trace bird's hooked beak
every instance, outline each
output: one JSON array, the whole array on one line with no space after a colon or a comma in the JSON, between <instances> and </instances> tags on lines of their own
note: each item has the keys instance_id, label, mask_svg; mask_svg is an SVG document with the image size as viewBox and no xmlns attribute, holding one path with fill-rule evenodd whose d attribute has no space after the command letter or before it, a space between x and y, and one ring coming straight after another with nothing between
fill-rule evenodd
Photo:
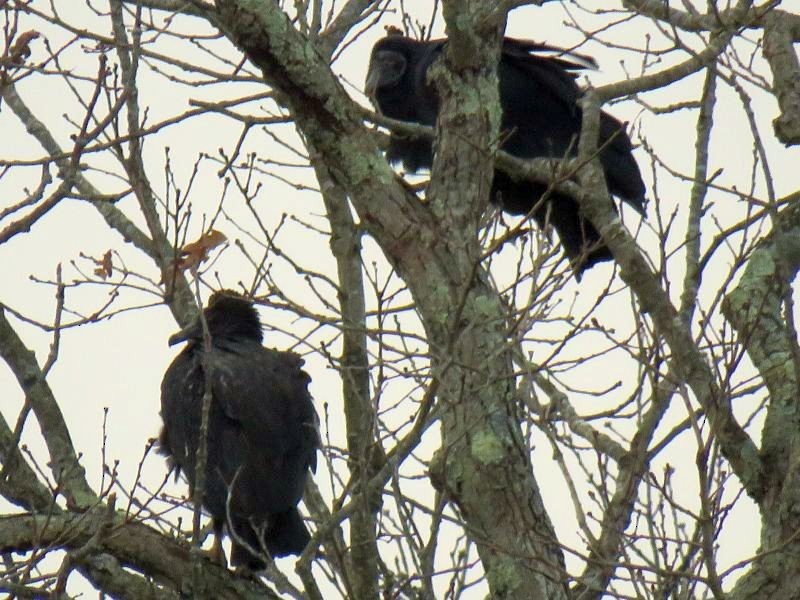
<instances>
[{"instance_id":1,"label":"bird's hooked beak","mask_svg":"<svg viewBox=\"0 0 800 600\"><path fill-rule=\"evenodd\" d=\"M168 345L171 346L181 343L194 338L202 337L202 324L199 318L171 336L168 338Z\"/></svg>"},{"instance_id":2,"label":"bird's hooked beak","mask_svg":"<svg viewBox=\"0 0 800 600\"><path fill-rule=\"evenodd\" d=\"M370 61L367 76L365 83L365 93L369 97L373 104L377 106L376 97L379 89L398 85L407 69L407 61L405 57L398 52L391 50L380 50L373 52Z\"/></svg>"},{"instance_id":3,"label":"bird's hooked beak","mask_svg":"<svg viewBox=\"0 0 800 600\"><path fill-rule=\"evenodd\" d=\"M375 104L375 96L380 80L380 69L374 63L374 58L370 63L364 88L366 96L368 97L373 104Z\"/></svg>"}]
</instances>

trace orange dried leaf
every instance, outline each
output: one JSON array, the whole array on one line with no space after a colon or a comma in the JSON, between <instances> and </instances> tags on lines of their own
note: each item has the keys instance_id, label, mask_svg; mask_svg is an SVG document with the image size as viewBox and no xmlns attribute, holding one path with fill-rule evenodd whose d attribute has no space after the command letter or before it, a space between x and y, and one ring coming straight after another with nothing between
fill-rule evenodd
<instances>
[{"instance_id":1,"label":"orange dried leaf","mask_svg":"<svg viewBox=\"0 0 800 600\"><path fill-rule=\"evenodd\" d=\"M94 272L94 274L100 277L104 280L112 276L113 274L112 254L112 250L108 250L100 260L92 258L96 265L98 265Z\"/></svg>"},{"instance_id":2,"label":"orange dried leaf","mask_svg":"<svg viewBox=\"0 0 800 600\"><path fill-rule=\"evenodd\" d=\"M9 51L9 60L10 64L21 64L31 55L30 42L32 41L40 36L38 32L30 30L19 35L16 41Z\"/></svg>"},{"instance_id":3,"label":"orange dried leaf","mask_svg":"<svg viewBox=\"0 0 800 600\"><path fill-rule=\"evenodd\" d=\"M108 250L103 257L102 263L102 267L107 277L111 277L113 274L112 255L112 251Z\"/></svg>"},{"instance_id":4,"label":"orange dried leaf","mask_svg":"<svg viewBox=\"0 0 800 600\"><path fill-rule=\"evenodd\" d=\"M226 236L220 232L212 229L202 235L195 241L187 244L182 248L177 265L178 269L196 271L202 262L207 260L209 251L227 241Z\"/></svg>"}]
</instances>

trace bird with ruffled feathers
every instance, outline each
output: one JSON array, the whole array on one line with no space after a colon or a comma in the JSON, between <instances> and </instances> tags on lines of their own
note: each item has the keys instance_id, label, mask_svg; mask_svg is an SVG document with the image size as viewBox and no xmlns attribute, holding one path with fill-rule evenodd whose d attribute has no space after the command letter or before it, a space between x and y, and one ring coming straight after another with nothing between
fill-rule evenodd
<instances>
[{"instance_id":1,"label":"bird with ruffled feathers","mask_svg":"<svg viewBox=\"0 0 800 600\"><path fill-rule=\"evenodd\" d=\"M217 560L224 560L220 540L224 532L232 539L231 564L253 570L263 569L267 559L301 553L311 537L297 508L310 472L316 469L316 453L320 444L313 402L307 388L311 378L302 370L303 360L296 354L264 347L260 319L252 301L234 292L226 290L213 293L201 317L168 339L170 345L186 342L186 346L167 369L161 387L161 414L163 421L159 449L177 475L183 473L193 494L200 438L203 400L207 383L211 386L211 403L206 437L207 457L202 499L191 497L210 514L216 536L212 553ZM210 335L210 347L206 348L204 330Z\"/></svg>"}]
</instances>

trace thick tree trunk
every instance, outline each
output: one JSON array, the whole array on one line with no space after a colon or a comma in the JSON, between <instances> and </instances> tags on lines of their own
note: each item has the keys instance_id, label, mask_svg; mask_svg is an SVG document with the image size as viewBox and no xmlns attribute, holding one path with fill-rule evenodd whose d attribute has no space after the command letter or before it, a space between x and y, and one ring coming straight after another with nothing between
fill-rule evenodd
<instances>
[{"instance_id":1,"label":"thick tree trunk","mask_svg":"<svg viewBox=\"0 0 800 600\"><path fill-rule=\"evenodd\" d=\"M760 454L763 466L764 496L758 500L762 515L761 556L733 590L731 597L736 600L752 600L769 597L773 600L786 600L800 598L800 537L800 414L797 407L800 396L800 351L792 314L794 307L790 282L794 280L800 267L800 208L795 201L776 215L773 230L762 241L751 257L739 283L726 297L723 303L723 313L736 330L740 341L766 384L770 400L763 430Z\"/></svg>"},{"instance_id":2,"label":"thick tree trunk","mask_svg":"<svg viewBox=\"0 0 800 600\"><path fill-rule=\"evenodd\" d=\"M443 373L437 373L443 381L440 397L443 440L431 473L435 485L457 506L467 525L470 538L476 543L494 598L546 599L566 597L565 572L562 556L556 542L555 532L544 509L523 439L516 410L514 378L502 307L495 291L479 280L473 285L464 304L462 324L455 341L437 361L438 365L449 365ZM421 312L436 312L435 306ZM440 314L447 307L439 306Z\"/></svg>"},{"instance_id":3,"label":"thick tree trunk","mask_svg":"<svg viewBox=\"0 0 800 600\"><path fill-rule=\"evenodd\" d=\"M308 51L308 43L298 34L276 3L217 0L222 23L235 41L263 71L266 81L282 93L296 123L311 147L320 154L334 180L347 192L366 228L380 245L410 288L426 328L434 363L434 375L441 383L439 398L444 432L443 446L432 473L462 513L469 536L477 544L493 597L553 600L566 597L563 560L555 542L555 533L544 511L515 410L511 347L507 342L506 317L498 294L482 275L477 229L478 216L486 203L493 165L486 158L500 122L495 71L503 24L492 15L479 13L489 5L477 2L469 23L481 22L486 29L479 38L470 33L467 21L461 21L455 63L466 79L455 82L444 108L455 116L451 136L439 141L427 208L396 179L365 130L357 110L319 55Z\"/></svg>"}]
</instances>

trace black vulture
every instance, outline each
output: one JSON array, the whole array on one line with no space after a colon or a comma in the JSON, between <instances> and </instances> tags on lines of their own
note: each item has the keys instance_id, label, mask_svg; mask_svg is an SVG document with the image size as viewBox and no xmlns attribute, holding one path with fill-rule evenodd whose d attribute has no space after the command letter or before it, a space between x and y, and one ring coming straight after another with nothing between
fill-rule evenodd
<instances>
[{"instance_id":1,"label":"black vulture","mask_svg":"<svg viewBox=\"0 0 800 600\"><path fill-rule=\"evenodd\" d=\"M276 557L301 553L310 538L297 506L302 496L309 469L315 470L319 440L315 410L307 388L310 378L301 368L303 360L293 353L263 347L261 323L252 302L234 292L222 291L212 294L204 313L211 341L210 352L204 350L203 326L200 319L170 338L169 343L189 342L166 371L161 387L161 412L163 427L160 437L160 449L178 476L182 470L193 491L204 393L207 380L210 384L212 396L207 437L207 463L202 505L211 516L216 536L214 550L221 557L220 538L224 529L232 539L231 564L254 570L264 569L263 553Z\"/></svg>"},{"instance_id":2,"label":"black vulture","mask_svg":"<svg viewBox=\"0 0 800 600\"><path fill-rule=\"evenodd\" d=\"M502 111L501 127L502 149L517 157L527 159L540 157L559 158L575 155L582 114L578 102L581 92L575 81L577 71L593 63L592 59L562 51L562 56L541 56L535 52L561 50L554 47L505 37L498 69L500 102ZM388 36L378 41L372 50L365 90L381 114L397 120L435 126L438 112L438 100L434 86L428 81L427 70L442 53L446 40L419 41L391 32ZM517 181L503 171L495 170L490 199L507 213L515 215L531 214L541 228L550 223L555 229L577 277L594 264L611 259L611 253L592 224L580 215L577 200L565 195L552 193L547 202L538 202L548 186L530 181ZM644 216L645 188L638 166L632 154L631 142L622 123L604 111L601 115L599 139L600 159L610 192L629 204ZM412 173L432 165L432 143L428 140L391 134L386 158L394 164L401 162L405 170Z\"/></svg>"}]
</instances>

